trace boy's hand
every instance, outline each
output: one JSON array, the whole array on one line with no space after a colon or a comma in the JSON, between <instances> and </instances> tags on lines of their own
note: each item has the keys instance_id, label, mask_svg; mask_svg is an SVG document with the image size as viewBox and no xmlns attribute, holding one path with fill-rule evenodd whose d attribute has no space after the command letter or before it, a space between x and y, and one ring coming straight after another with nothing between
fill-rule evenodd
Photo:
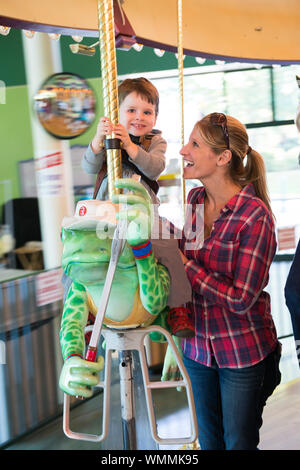
<instances>
[{"instance_id":1,"label":"boy's hand","mask_svg":"<svg viewBox=\"0 0 300 470\"><path fill-rule=\"evenodd\" d=\"M106 135L111 135L113 131L113 125L109 120L107 117L101 117L98 124L96 134L93 139L91 143L91 146L94 153L98 154L103 147L103 142Z\"/></svg>"},{"instance_id":2,"label":"boy's hand","mask_svg":"<svg viewBox=\"0 0 300 470\"><path fill-rule=\"evenodd\" d=\"M128 133L124 126L122 124L118 124L116 125L115 125L113 130L115 135L115 137L120 139L123 145L123 148L133 160L136 156L138 152L138 146L132 142Z\"/></svg>"}]
</instances>

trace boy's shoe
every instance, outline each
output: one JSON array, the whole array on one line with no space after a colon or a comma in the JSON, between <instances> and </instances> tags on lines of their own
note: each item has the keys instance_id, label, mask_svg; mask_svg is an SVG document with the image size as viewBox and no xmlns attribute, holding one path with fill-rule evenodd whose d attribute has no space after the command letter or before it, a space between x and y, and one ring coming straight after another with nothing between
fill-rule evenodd
<instances>
[{"instance_id":1,"label":"boy's shoe","mask_svg":"<svg viewBox=\"0 0 300 470\"><path fill-rule=\"evenodd\" d=\"M188 338L195 336L195 329L193 324L188 314L188 309L184 307L180 307L176 308L173 308L169 311L167 321L171 328L172 333L174 336Z\"/></svg>"}]
</instances>

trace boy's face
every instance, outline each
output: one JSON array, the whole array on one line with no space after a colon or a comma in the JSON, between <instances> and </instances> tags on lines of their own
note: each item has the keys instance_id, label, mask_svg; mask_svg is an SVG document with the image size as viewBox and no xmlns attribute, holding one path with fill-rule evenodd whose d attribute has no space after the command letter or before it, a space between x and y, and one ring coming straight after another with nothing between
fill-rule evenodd
<instances>
[{"instance_id":1,"label":"boy's face","mask_svg":"<svg viewBox=\"0 0 300 470\"><path fill-rule=\"evenodd\" d=\"M152 131L153 128L156 122L155 105L148 102L146 98L137 94L136 92L131 92L133 93L128 94L124 100L121 104L119 110L119 118L120 122L126 129L129 134L136 136L142 136Z\"/></svg>"}]
</instances>

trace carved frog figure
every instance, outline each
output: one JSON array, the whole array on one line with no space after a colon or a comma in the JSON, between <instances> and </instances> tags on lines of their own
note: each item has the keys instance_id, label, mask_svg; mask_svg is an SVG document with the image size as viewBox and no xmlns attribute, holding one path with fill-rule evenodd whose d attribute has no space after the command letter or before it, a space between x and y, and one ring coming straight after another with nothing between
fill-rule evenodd
<instances>
[{"instance_id":1,"label":"carved frog figure","mask_svg":"<svg viewBox=\"0 0 300 470\"><path fill-rule=\"evenodd\" d=\"M95 363L85 361L85 339L84 330L90 314L96 315L102 294L111 253L112 237L118 219L125 218L129 221L126 236L126 242L117 264L103 325L114 328L132 328L149 325L155 323L170 331L167 321L168 308L167 304L170 286L170 276L167 268L156 261L149 239L151 230L151 199L143 185L131 179L123 179L116 182L116 186L129 189L131 194L116 195L112 201L80 201L77 205L75 217L63 219L62 240L63 245L62 266L65 273L72 281L65 300L61 324L60 340L64 364L60 378L60 388L68 394L88 397L92 395L91 387L98 383L97 373L103 368L104 362L101 355ZM166 341L159 333L151 333L153 341Z\"/></svg>"}]
</instances>

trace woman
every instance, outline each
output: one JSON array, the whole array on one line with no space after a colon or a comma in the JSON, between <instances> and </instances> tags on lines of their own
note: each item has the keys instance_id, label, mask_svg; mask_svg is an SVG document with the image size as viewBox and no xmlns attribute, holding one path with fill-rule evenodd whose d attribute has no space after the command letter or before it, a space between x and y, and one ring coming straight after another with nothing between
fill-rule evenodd
<instances>
[{"instance_id":1,"label":"woman","mask_svg":"<svg viewBox=\"0 0 300 470\"><path fill-rule=\"evenodd\" d=\"M204 186L192 189L187 197L192 209L188 224L193 233L200 231L196 224L196 208L204 205L204 241L202 246L193 245L185 238L181 239L180 246L187 275L191 283L193 294L191 308L197 336L183 341L183 359L191 380L196 405L200 445L202 449L216 450L229 449L257 449L263 409L266 401L280 381L279 362L281 349L270 312L270 297L263 289L267 286L269 269L276 250L274 224L266 186L264 162L260 154L249 147L246 129L241 123L232 117L219 113L212 113L196 123L188 142L180 152L185 162L184 179L199 179Z\"/></svg>"}]
</instances>

